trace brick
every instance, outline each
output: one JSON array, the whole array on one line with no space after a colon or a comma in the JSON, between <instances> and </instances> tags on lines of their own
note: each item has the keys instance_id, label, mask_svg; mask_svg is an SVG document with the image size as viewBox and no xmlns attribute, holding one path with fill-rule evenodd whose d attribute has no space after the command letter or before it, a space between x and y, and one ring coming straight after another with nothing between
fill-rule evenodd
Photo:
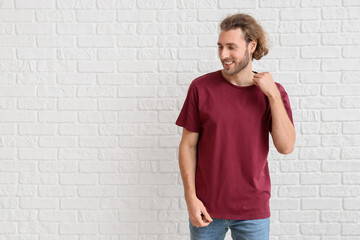
<instances>
[{"instance_id":1,"label":"brick","mask_svg":"<svg viewBox=\"0 0 360 240\"><path fill-rule=\"evenodd\" d=\"M37 24L29 23L19 23L17 24L16 25L16 32L20 35L53 35L55 32L55 25L47 23L35 23Z\"/></svg>"},{"instance_id":2,"label":"brick","mask_svg":"<svg viewBox=\"0 0 360 240\"><path fill-rule=\"evenodd\" d=\"M343 51L342 52L344 57L347 58L357 58L360 54L360 48L356 46L350 46L346 47L343 47Z\"/></svg>"},{"instance_id":3,"label":"brick","mask_svg":"<svg viewBox=\"0 0 360 240\"><path fill-rule=\"evenodd\" d=\"M92 47L107 48L113 48L115 45L115 38L112 36L79 36L77 39L78 46L81 47L89 47L94 48Z\"/></svg>"},{"instance_id":4,"label":"brick","mask_svg":"<svg viewBox=\"0 0 360 240\"><path fill-rule=\"evenodd\" d=\"M85 10L78 10L77 13L76 17L79 22L90 22L94 23L105 22L112 22L115 20L116 14L115 16L115 11L111 11L105 10L107 11L97 10L93 11Z\"/></svg>"},{"instance_id":5,"label":"brick","mask_svg":"<svg viewBox=\"0 0 360 240\"><path fill-rule=\"evenodd\" d=\"M138 231L138 226L133 223L101 223L99 226L99 233L103 235L107 235L122 234L122 235L127 234L132 234L137 231Z\"/></svg>"},{"instance_id":6,"label":"brick","mask_svg":"<svg viewBox=\"0 0 360 240\"><path fill-rule=\"evenodd\" d=\"M155 137L155 136L125 136L119 138L119 146L122 147L144 147L142 148L150 147L154 147L156 146L156 142L154 141Z\"/></svg>"},{"instance_id":7,"label":"brick","mask_svg":"<svg viewBox=\"0 0 360 240\"><path fill-rule=\"evenodd\" d=\"M337 19L335 20L344 19L359 19L360 7L345 8L339 7L325 7L321 9L322 13L322 18L325 19Z\"/></svg>"},{"instance_id":8,"label":"brick","mask_svg":"<svg viewBox=\"0 0 360 240\"><path fill-rule=\"evenodd\" d=\"M360 59L354 59L356 60L348 59L333 59L325 59L327 60L323 60L322 63L321 69L326 71L327 70L338 71L357 70L360 64Z\"/></svg>"},{"instance_id":9,"label":"brick","mask_svg":"<svg viewBox=\"0 0 360 240\"><path fill-rule=\"evenodd\" d=\"M349 160L345 160L347 161L323 161L322 170L322 171L341 172L347 172L360 171L360 163L357 161Z\"/></svg>"},{"instance_id":10,"label":"brick","mask_svg":"<svg viewBox=\"0 0 360 240\"><path fill-rule=\"evenodd\" d=\"M304 8L300 9L284 9L280 10L280 19L283 20L320 20L320 9L308 8Z\"/></svg>"},{"instance_id":11,"label":"brick","mask_svg":"<svg viewBox=\"0 0 360 240\"><path fill-rule=\"evenodd\" d=\"M341 29L341 23L337 21L320 21L322 22L316 21L305 21L301 23L301 28L302 32L307 33L318 33L335 32L339 32Z\"/></svg>"},{"instance_id":12,"label":"brick","mask_svg":"<svg viewBox=\"0 0 360 240\"><path fill-rule=\"evenodd\" d=\"M94 49L69 49L66 48L62 49L57 49L57 55L58 59L63 60L94 60L96 55L96 50Z\"/></svg>"},{"instance_id":13,"label":"brick","mask_svg":"<svg viewBox=\"0 0 360 240\"><path fill-rule=\"evenodd\" d=\"M98 73L111 72L115 72L115 65L116 63L108 61L92 61L90 62L79 62L78 65L79 72L88 73L92 73L96 72Z\"/></svg>"},{"instance_id":14,"label":"brick","mask_svg":"<svg viewBox=\"0 0 360 240\"><path fill-rule=\"evenodd\" d=\"M155 62L147 61L137 61L135 65L134 62L128 62L122 61L124 62L118 62L118 63L117 67L119 72L153 72L155 69ZM141 68L138 67L141 66Z\"/></svg>"},{"instance_id":15,"label":"brick","mask_svg":"<svg viewBox=\"0 0 360 240\"><path fill-rule=\"evenodd\" d=\"M138 59L143 60L152 60L150 59L157 60L168 60L173 59L173 60L177 59L177 53L176 55L177 50L168 48L170 49L139 49L138 52ZM131 56L130 54L126 54L127 56Z\"/></svg>"},{"instance_id":16,"label":"brick","mask_svg":"<svg viewBox=\"0 0 360 240\"><path fill-rule=\"evenodd\" d=\"M303 47L301 50L301 57L306 58L310 58L314 59L315 58L340 58L341 56L341 49L338 47ZM327 74L325 73L316 73L319 74Z\"/></svg>"},{"instance_id":17,"label":"brick","mask_svg":"<svg viewBox=\"0 0 360 240\"><path fill-rule=\"evenodd\" d=\"M336 224L332 224L326 223L328 224L320 223L317 224L313 223L309 223L305 224L301 224L301 226L300 228L302 233L306 235L338 235L340 232L340 225Z\"/></svg>"},{"instance_id":18,"label":"brick","mask_svg":"<svg viewBox=\"0 0 360 240\"><path fill-rule=\"evenodd\" d=\"M320 60L316 59L312 59L308 60L300 59L291 60L285 59L287 60L280 60L280 70L287 71L296 71L300 70L305 71L316 71L320 70Z\"/></svg>"},{"instance_id":19,"label":"brick","mask_svg":"<svg viewBox=\"0 0 360 240\"><path fill-rule=\"evenodd\" d=\"M55 199L48 199L30 198L23 198L19 200L19 206L23 209L55 209L58 207L59 201Z\"/></svg>"},{"instance_id":20,"label":"brick","mask_svg":"<svg viewBox=\"0 0 360 240\"><path fill-rule=\"evenodd\" d=\"M310 161L312 160L306 161L307 160L303 161L291 161L281 162L280 167L281 171L288 172L319 172L320 170L320 162L314 161Z\"/></svg>"},{"instance_id":21,"label":"brick","mask_svg":"<svg viewBox=\"0 0 360 240\"><path fill-rule=\"evenodd\" d=\"M136 60L137 58L136 50L134 49L129 49L125 48L121 49L115 49L115 50L112 48L108 49L98 49L97 53L98 57L98 59L103 60ZM139 49L140 52L143 49ZM151 59L149 56L148 59Z\"/></svg>"},{"instance_id":22,"label":"brick","mask_svg":"<svg viewBox=\"0 0 360 240\"><path fill-rule=\"evenodd\" d=\"M77 92L77 96L80 97L115 97L116 95L116 89L115 89L111 87L102 87L94 86L92 87L78 87Z\"/></svg>"},{"instance_id":23,"label":"brick","mask_svg":"<svg viewBox=\"0 0 360 240\"><path fill-rule=\"evenodd\" d=\"M311 108L316 109L335 108L340 107L340 103L341 99L340 98L328 97L320 97L322 98L316 97L306 97L308 98L300 99L300 108L311 109Z\"/></svg>"},{"instance_id":24,"label":"brick","mask_svg":"<svg viewBox=\"0 0 360 240\"><path fill-rule=\"evenodd\" d=\"M217 31L217 26L215 23L211 23L205 22L207 23L186 23L178 24L177 26L178 34L181 35L201 35L212 34Z\"/></svg>"},{"instance_id":25,"label":"brick","mask_svg":"<svg viewBox=\"0 0 360 240\"><path fill-rule=\"evenodd\" d=\"M346 6L360 6L360 2L359 2L356 0L343 0L343 5Z\"/></svg>"},{"instance_id":26,"label":"brick","mask_svg":"<svg viewBox=\"0 0 360 240\"><path fill-rule=\"evenodd\" d=\"M332 83L339 83L341 78L341 73L339 72L330 72L332 73L326 72L301 72L300 75L300 82L306 84L311 84L312 87L314 83L315 84ZM311 51L311 47L310 49L304 51L309 51L309 55Z\"/></svg>"},{"instance_id":27,"label":"brick","mask_svg":"<svg viewBox=\"0 0 360 240\"><path fill-rule=\"evenodd\" d=\"M339 6L341 5L341 1L337 0L314 0L302 0L301 3L301 7L324 7L335 6Z\"/></svg>"},{"instance_id":28,"label":"brick","mask_svg":"<svg viewBox=\"0 0 360 240\"><path fill-rule=\"evenodd\" d=\"M63 222L74 221L72 220L76 219L76 213L71 211L51 210L40 210L39 213L39 220L43 221L56 222L56 221Z\"/></svg>"},{"instance_id":29,"label":"brick","mask_svg":"<svg viewBox=\"0 0 360 240\"><path fill-rule=\"evenodd\" d=\"M5 9L7 10L1 9L0 12L0 20L2 23L5 22L31 22L34 18L33 11L31 10L23 10Z\"/></svg>"},{"instance_id":30,"label":"brick","mask_svg":"<svg viewBox=\"0 0 360 240\"><path fill-rule=\"evenodd\" d=\"M95 27L93 24L83 23L57 23L56 28L56 30L57 34L64 35L90 35L95 33Z\"/></svg>"},{"instance_id":31,"label":"brick","mask_svg":"<svg viewBox=\"0 0 360 240\"><path fill-rule=\"evenodd\" d=\"M224 0L219 2L219 7L222 8L228 8L232 9L237 8L256 8L256 2L254 1L239 0L239 1Z\"/></svg>"},{"instance_id":32,"label":"brick","mask_svg":"<svg viewBox=\"0 0 360 240\"><path fill-rule=\"evenodd\" d=\"M334 184L339 184L341 181L341 175L329 173L322 173L318 174L312 173L302 173L300 177L300 182L301 184L314 185Z\"/></svg>"},{"instance_id":33,"label":"brick","mask_svg":"<svg viewBox=\"0 0 360 240\"><path fill-rule=\"evenodd\" d=\"M340 134L342 129L341 125L343 124L341 123L335 123L329 122L331 123L322 122L320 123L305 123L302 125L301 132L306 135L317 134Z\"/></svg>"},{"instance_id":34,"label":"brick","mask_svg":"<svg viewBox=\"0 0 360 240\"><path fill-rule=\"evenodd\" d=\"M359 187L351 186L321 186L320 189L320 196L329 197L356 197L358 196L360 192L360 188Z\"/></svg>"},{"instance_id":35,"label":"brick","mask_svg":"<svg viewBox=\"0 0 360 240\"><path fill-rule=\"evenodd\" d=\"M136 34L136 30L137 30L136 24L132 23L98 23L96 29L97 34L102 35L132 35ZM140 40L145 41L146 37L144 37L137 35L139 36L121 36L121 39L131 38L136 39L135 41L140 43ZM132 43L120 43L123 44L134 44ZM150 36L146 38L151 38Z\"/></svg>"},{"instance_id":36,"label":"brick","mask_svg":"<svg viewBox=\"0 0 360 240\"><path fill-rule=\"evenodd\" d=\"M57 8L62 9L95 9L96 7L96 0L88 0L84 1L78 0L57 0ZM24 1L26 0L22 0Z\"/></svg>"},{"instance_id":37,"label":"brick","mask_svg":"<svg viewBox=\"0 0 360 240\"><path fill-rule=\"evenodd\" d=\"M60 223L59 226L59 233L62 234L81 234L85 235L85 234L89 235L93 234L97 234L97 225L93 223Z\"/></svg>"},{"instance_id":38,"label":"brick","mask_svg":"<svg viewBox=\"0 0 360 240\"><path fill-rule=\"evenodd\" d=\"M119 1L109 0L98 0L97 3L98 1L97 5L99 9L131 9L135 8L136 4L136 2L132 0L123 0Z\"/></svg>"},{"instance_id":39,"label":"brick","mask_svg":"<svg viewBox=\"0 0 360 240\"><path fill-rule=\"evenodd\" d=\"M292 197L316 197L318 191L316 187L300 186L294 186L290 187L284 186L280 186L278 191L279 197L283 197L287 198Z\"/></svg>"},{"instance_id":40,"label":"brick","mask_svg":"<svg viewBox=\"0 0 360 240\"><path fill-rule=\"evenodd\" d=\"M178 52L178 58L181 59L197 60L206 59L214 59L216 55L216 51L215 47L212 49L179 49Z\"/></svg>"},{"instance_id":41,"label":"brick","mask_svg":"<svg viewBox=\"0 0 360 240\"><path fill-rule=\"evenodd\" d=\"M318 45L320 42L320 37L319 35L311 34L287 34L285 35L281 35L280 38L281 45L288 46L305 46Z\"/></svg>"},{"instance_id":42,"label":"brick","mask_svg":"<svg viewBox=\"0 0 360 240\"><path fill-rule=\"evenodd\" d=\"M139 122L143 123L152 122L156 122L157 118L157 114L156 111L144 111L146 112L140 111L122 111L118 113L119 118L119 122L128 122L139 123Z\"/></svg>"},{"instance_id":43,"label":"brick","mask_svg":"<svg viewBox=\"0 0 360 240\"><path fill-rule=\"evenodd\" d=\"M298 1L296 0L285 1L279 0L260 0L260 5L261 7L274 8L279 8L296 7L298 5Z\"/></svg>"},{"instance_id":44,"label":"brick","mask_svg":"<svg viewBox=\"0 0 360 240\"><path fill-rule=\"evenodd\" d=\"M58 109L61 110L80 110L78 111L85 110L96 110L97 108L97 103L95 99L61 99L57 101L58 107Z\"/></svg>"},{"instance_id":45,"label":"brick","mask_svg":"<svg viewBox=\"0 0 360 240\"><path fill-rule=\"evenodd\" d=\"M214 0L200 0L196 1L188 0L181 0L177 2L177 7L180 9L212 9L216 8L217 4L218 3Z\"/></svg>"},{"instance_id":46,"label":"brick","mask_svg":"<svg viewBox=\"0 0 360 240\"><path fill-rule=\"evenodd\" d=\"M100 100L98 101L98 105L100 110L131 110L135 109L137 103L136 99L128 99L124 98L126 99L106 99Z\"/></svg>"},{"instance_id":47,"label":"brick","mask_svg":"<svg viewBox=\"0 0 360 240\"><path fill-rule=\"evenodd\" d=\"M176 24L174 23L139 23L137 26L137 30L139 34L144 35L174 35L176 32Z\"/></svg>"},{"instance_id":48,"label":"brick","mask_svg":"<svg viewBox=\"0 0 360 240\"><path fill-rule=\"evenodd\" d=\"M0 36L0 41L2 45L2 47L34 47L35 45L35 41L33 37L27 36Z\"/></svg>"},{"instance_id":49,"label":"brick","mask_svg":"<svg viewBox=\"0 0 360 240\"><path fill-rule=\"evenodd\" d=\"M116 114L115 112L111 112L101 111L100 113L96 111L93 111L89 112L80 112L79 115L79 122L84 123L102 123L106 122L107 123L116 122L117 119Z\"/></svg>"},{"instance_id":50,"label":"brick","mask_svg":"<svg viewBox=\"0 0 360 240\"><path fill-rule=\"evenodd\" d=\"M326 85L322 86L322 89L321 94L327 96L356 96L359 90L360 90L360 86L353 84L340 85L338 84L328 84L330 85Z\"/></svg>"},{"instance_id":51,"label":"brick","mask_svg":"<svg viewBox=\"0 0 360 240\"><path fill-rule=\"evenodd\" d=\"M345 223L347 224L342 224L342 234L346 236L347 235L355 236L359 236L360 232L358 224L354 223L353 224L349 223Z\"/></svg>"},{"instance_id":52,"label":"brick","mask_svg":"<svg viewBox=\"0 0 360 240\"><path fill-rule=\"evenodd\" d=\"M302 199L301 202L302 209L305 210L311 209L314 210L320 210L325 209L329 210L336 209L340 209L341 207L341 199L325 198L321 198L317 199L313 198L314 199Z\"/></svg>"},{"instance_id":53,"label":"brick","mask_svg":"<svg viewBox=\"0 0 360 240\"><path fill-rule=\"evenodd\" d=\"M195 10L181 11L174 10L172 11L161 11L157 12L156 16L156 20L160 22L192 22L197 21L197 15ZM150 20L150 15L149 18Z\"/></svg>"},{"instance_id":54,"label":"brick","mask_svg":"<svg viewBox=\"0 0 360 240\"><path fill-rule=\"evenodd\" d=\"M343 133L353 134L356 133L360 133L360 125L356 122L344 122L343 125Z\"/></svg>"},{"instance_id":55,"label":"brick","mask_svg":"<svg viewBox=\"0 0 360 240\"><path fill-rule=\"evenodd\" d=\"M79 146L82 147L112 147L116 146L117 142L115 137L111 137L105 136L107 137L95 137L97 138L91 137L80 137L79 142Z\"/></svg>"},{"instance_id":56,"label":"brick","mask_svg":"<svg viewBox=\"0 0 360 240\"><path fill-rule=\"evenodd\" d=\"M63 22L71 22L75 21L75 12L71 10L60 10L62 11L54 10L49 10L37 9L35 13L36 17L36 20L39 22L58 22L56 23Z\"/></svg>"},{"instance_id":57,"label":"brick","mask_svg":"<svg viewBox=\"0 0 360 240\"><path fill-rule=\"evenodd\" d=\"M167 61L163 60L165 61L159 61L158 65L160 73L161 72L194 72L196 68L196 66L195 61L177 60L179 61Z\"/></svg>"},{"instance_id":58,"label":"brick","mask_svg":"<svg viewBox=\"0 0 360 240\"><path fill-rule=\"evenodd\" d=\"M337 159L340 153L340 149L332 148L322 148L320 152L318 148L304 148L299 151L299 159L303 159L307 160L312 159Z\"/></svg>"},{"instance_id":59,"label":"brick","mask_svg":"<svg viewBox=\"0 0 360 240\"><path fill-rule=\"evenodd\" d=\"M357 220L359 217L359 213L354 212L338 211L322 211L320 215L321 215L321 221L325 223L326 222L330 222L328 223L334 222L334 223L353 222L357 222Z\"/></svg>"},{"instance_id":60,"label":"brick","mask_svg":"<svg viewBox=\"0 0 360 240\"><path fill-rule=\"evenodd\" d=\"M20 48L22 49L17 49L17 57L20 59L28 60L33 59L33 60L42 59L52 59L52 60L56 59L56 51L57 50L49 48L43 49L36 48L38 49L28 48Z\"/></svg>"},{"instance_id":61,"label":"brick","mask_svg":"<svg viewBox=\"0 0 360 240\"><path fill-rule=\"evenodd\" d=\"M122 22L152 22L156 19L160 21L161 17L161 16L166 15L167 11L164 11L166 13L162 13L163 11L159 12L148 10L118 10L116 11L117 15L117 21ZM174 13L178 14L178 12L174 11Z\"/></svg>"},{"instance_id":62,"label":"brick","mask_svg":"<svg viewBox=\"0 0 360 240\"><path fill-rule=\"evenodd\" d=\"M52 37L44 36L41 36L37 37L37 42L39 47L74 47L75 43L75 39L73 36L69 37L51 36Z\"/></svg>"},{"instance_id":63,"label":"brick","mask_svg":"<svg viewBox=\"0 0 360 240\"><path fill-rule=\"evenodd\" d=\"M38 9L49 8L51 9L55 7L55 0L34 0L30 1L24 0L15 0L15 7L18 8L23 8Z\"/></svg>"}]
</instances>

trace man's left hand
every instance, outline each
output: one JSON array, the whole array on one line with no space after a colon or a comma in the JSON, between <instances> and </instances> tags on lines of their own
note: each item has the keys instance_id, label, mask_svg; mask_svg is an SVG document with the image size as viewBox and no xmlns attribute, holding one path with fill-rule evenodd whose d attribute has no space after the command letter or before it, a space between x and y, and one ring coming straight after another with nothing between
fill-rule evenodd
<instances>
[{"instance_id":1,"label":"man's left hand","mask_svg":"<svg viewBox=\"0 0 360 240\"><path fill-rule=\"evenodd\" d=\"M274 81L270 72L261 72L263 73L258 73L253 76L253 83L261 89L264 94L268 97L279 95L280 95L280 93Z\"/></svg>"}]
</instances>

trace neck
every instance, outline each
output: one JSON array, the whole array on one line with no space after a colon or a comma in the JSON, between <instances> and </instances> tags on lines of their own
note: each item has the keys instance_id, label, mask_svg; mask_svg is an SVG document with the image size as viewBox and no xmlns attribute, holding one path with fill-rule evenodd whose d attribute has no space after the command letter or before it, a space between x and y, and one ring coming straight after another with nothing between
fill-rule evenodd
<instances>
[{"instance_id":1,"label":"neck","mask_svg":"<svg viewBox=\"0 0 360 240\"><path fill-rule=\"evenodd\" d=\"M253 81L252 81L254 73L252 71L252 64L251 60L248 65L238 73L234 75L229 75L225 73L225 72L223 68L222 73L225 79L226 79L235 85L242 86L248 86L253 85Z\"/></svg>"}]
</instances>

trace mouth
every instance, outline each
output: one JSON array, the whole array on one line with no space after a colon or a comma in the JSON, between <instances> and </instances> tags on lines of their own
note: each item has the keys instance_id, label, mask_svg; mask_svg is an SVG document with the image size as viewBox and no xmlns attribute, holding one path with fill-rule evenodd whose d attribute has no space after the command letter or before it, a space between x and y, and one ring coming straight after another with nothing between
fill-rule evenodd
<instances>
[{"instance_id":1,"label":"mouth","mask_svg":"<svg viewBox=\"0 0 360 240\"><path fill-rule=\"evenodd\" d=\"M223 62L226 67L232 66L231 65L235 62L232 61L225 61Z\"/></svg>"}]
</instances>

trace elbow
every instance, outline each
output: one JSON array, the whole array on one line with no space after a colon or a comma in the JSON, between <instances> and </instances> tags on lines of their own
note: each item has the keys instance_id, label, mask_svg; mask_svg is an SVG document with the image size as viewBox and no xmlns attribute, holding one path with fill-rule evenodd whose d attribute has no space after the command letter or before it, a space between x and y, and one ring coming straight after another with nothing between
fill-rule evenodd
<instances>
[{"instance_id":1,"label":"elbow","mask_svg":"<svg viewBox=\"0 0 360 240\"><path fill-rule=\"evenodd\" d=\"M288 148L283 149L277 151L282 154L287 155L293 152L294 148L295 147L290 147Z\"/></svg>"},{"instance_id":2,"label":"elbow","mask_svg":"<svg viewBox=\"0 0 360 240\"><path fill-rule=\"evenodd\" d=\"M281 148L277 148L277 151L282 154L287 155L293 152L295 147L295 142L294 142L290 144L288 144L288 145Z\"/></svg>"}]
</instances>

